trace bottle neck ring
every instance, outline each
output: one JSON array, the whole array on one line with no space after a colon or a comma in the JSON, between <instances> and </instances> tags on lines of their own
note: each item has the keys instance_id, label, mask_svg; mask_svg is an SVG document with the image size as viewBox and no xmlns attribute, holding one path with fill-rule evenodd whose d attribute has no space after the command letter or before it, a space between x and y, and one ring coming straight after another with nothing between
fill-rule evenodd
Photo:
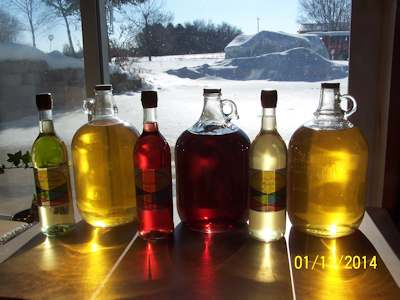
<instances>
[{"instance_id":1,"label":"bottle neck ring","mask_svg":"<svg viewBox=\"0 0 400 300\"><path fill-rule=\"evenodd\" d=\"M39 113L39 132L42 133L54 133L54 128L52 114L52 110L40 110Z\"/></svg>"}]
</instances>

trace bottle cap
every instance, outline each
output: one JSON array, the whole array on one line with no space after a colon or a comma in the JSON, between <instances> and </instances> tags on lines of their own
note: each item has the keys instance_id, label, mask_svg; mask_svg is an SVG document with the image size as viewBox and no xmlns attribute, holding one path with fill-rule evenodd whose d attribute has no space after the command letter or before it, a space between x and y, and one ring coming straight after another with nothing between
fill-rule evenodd
<instances>
[{"instance_id":1,"label":"bottle cap","mask_svg":"<svg viewBox=\"0 0 400 300\"><path fill-rule=\"evenodd\" d=\"M217 94L221 95L221 89L203 89L203 93L204 95L209 94Z\"/></svg>"},{"instance_id":2,"label":"bottle cap","mask_svg":"<svg viewBox=\"0 0 400 300\"><path fill-rule=\"evenodd\" d=\"M321 88L334 89L339 89L340 87L340 83L321 83Z\"/></svg>"},{"instance_id":3,"label":"bottle cap","mask_svg":"<svg viewBox=\"0 0 400 300\"><path fill-rule=\"evenodd\" d=\"M141 100L143 108L153 108L157 107L158 98L157 93L156 91L142 91L141 94Z\"/></svg>"},{"instance_id":4,"label":"bottle cap","mask_svg":"<svg viewBox=\"0 0 400 300\"><path fill-rule=\"evenodd\" d=\"M100 84L95 86L95 91L112 91L112 85L110 84Z\"/></svg>"},{"instance_id":5,"label":"bottle cap","mask_svg":"<svg viewBox=\"0 0 400 300\"><path fill-rule=\"evenodd\" d=\"M277 91L275 90L262 90L261 93L261 104L263 108L276 108L277 104Z\"/></svg>"},{"instance_id":6,"label":"bottle cap","mask_svg":"<svg viewBox=\"0 0 400 300\"><path fill-rule=\"evenodd\" d=\"M39 111L47 110L51 110L53 105L52 106L53 102L52 98L51 93L42 93L36 95L36 104Z\"/></svg>"}]
</instances>

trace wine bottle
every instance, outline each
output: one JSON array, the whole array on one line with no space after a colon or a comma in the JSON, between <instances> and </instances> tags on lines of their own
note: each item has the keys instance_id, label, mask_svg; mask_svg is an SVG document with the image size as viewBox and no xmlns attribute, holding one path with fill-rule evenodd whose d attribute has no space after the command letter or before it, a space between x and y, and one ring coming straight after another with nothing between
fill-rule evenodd
<instances>
[{"instance_id":1,"label":"wine bottle","mask_svg":"<svg viewBox=\"0 0 400 300\"><path fill-rule=\"evenodd\" d=\"M276 118L277 90L267 90L261 92L261 103L263 108L262 123L262 127L260 132L252 143L250 149L250 187L249 222L249 232L252 237L266 242L279 239L285 234L286 214L286 165L287 149L285 143L279 134L276 127Z\"/></svg>"},{"instance_id":2,"label":"wine bottle","mask_svg":"<svg viewBox=\"0 0 400 300\"><path fill-rule=\"evenodd\" d=\"M156 116L156 112L158 99L156 91L143 91L141 95L142 105L144 110L143 127L143 131L136 143L134 154L135 176L137 204L137 208L139 223L139 235L145 239L155 239L168 237L172 233L174 228L173 219L173 204L170 148L167 142L159 131Z\"/></svg>"},{"instance_id":3,"label":"wine bottle","mask_svg":"<svg viewBox=\"0 0 400 300\"><path fill-rule=\"evenodd\" d=\"M33 166L39 215L43 233L49 236L55 236L64 234L70 231L74 225L74 213L70 180L67 149L63 141L56 135L52 119L52 99L51 94L38 94L36 97L36 102L39 113L39 134L32 147L32 162Z\"/></svg>"}]
</instances>

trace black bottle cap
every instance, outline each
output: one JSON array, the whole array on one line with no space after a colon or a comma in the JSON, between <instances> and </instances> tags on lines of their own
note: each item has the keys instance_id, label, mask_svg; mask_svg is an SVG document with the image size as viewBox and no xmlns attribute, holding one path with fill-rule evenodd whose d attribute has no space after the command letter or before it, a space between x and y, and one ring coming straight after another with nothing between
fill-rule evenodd
<instances>
[{"instance_id":1,"label":"black bottle cap","mask_svg":"<svg viewBox=\"0 0 400 300\"><path fill-rule=\"evenodd\" d=\"M277 91L275 90L262 90L261 93L261 104L263 108L276 108L277 104Z\"/></svg>"},{"instance_id":2,"label":"black bottle cap","mask_svg":"<svg viewBox=\"0 0 400 300\"><path fill-rule=\"evenodd\" d=\"M51 110L53 105L53 102L52 98L51 93L42 93L36 95L36 104L39 111L47 110Z\"/></svg>"},{"instance_id":3,"label":"black bottle cap","mask_svg":"<svg viewBox=\"0 0 400 300\"><path fill-rule=\"evenodd\" d=\"M157 93L156 91L142 91L141 94L141 100L143 108L153 108L157 107L158 98Z\"/></svg>"},{"instance_id":4,"label":"black bottle cap","mask_svg":"<svg viewBox=\"0 0 400 300\"><path fill-rule=\"evenodd\" d=\"M339 89L340 87L340 83L321 83L321 88L334 89Z\"/></svg>"},{"instance_id":5,"label":"black bottle cap","mask_svg":"<svg viewBox=\"0 0 400 300\"><path fill-rule=\"evenodd\" d=\"M221 89L203 89L203 93L204 95L209 94L213 94L218 93L216 94L221 94Z\"/></svg>"},{"instance_id":6,"label":"black bottle cap","mask_svg":"<svg viewBox=\"0 0 400 300\"><path fill-rule=\"evenodd\" d=\"M110 84L100 84L95 86L95 91L112 91L112 85Z\"/></svg>"}]
</instances>

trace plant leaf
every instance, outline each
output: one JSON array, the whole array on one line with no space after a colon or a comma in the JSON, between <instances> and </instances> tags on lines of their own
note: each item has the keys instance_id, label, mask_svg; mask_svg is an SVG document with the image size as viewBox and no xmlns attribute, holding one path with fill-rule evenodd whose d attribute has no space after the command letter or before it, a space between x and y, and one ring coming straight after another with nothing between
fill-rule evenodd
<instances>
[{"instance_id":1,"label":"plant leaf","mask_svg":"<svg viewBox=\"0 0 400 300\"><path fill-rule=\"evenodd\" d=\"M20 151L16 152L15 154L7 153L8 158L7 161L11 163L16 167L18 167L22 158L22 152Z\"/></svg>"},{"instance_id":2,"label":"plant leaf","mask_svg":"<svg viewBox=\"0 0 400 300\"><path fill-rule=\"evenodd\" d=\"M24 155L22 155L21 159L23 163L25 168L28 168L30 163L31 163L31 155L29 151L26 151Z\"/></svg>"}]
</instances>

